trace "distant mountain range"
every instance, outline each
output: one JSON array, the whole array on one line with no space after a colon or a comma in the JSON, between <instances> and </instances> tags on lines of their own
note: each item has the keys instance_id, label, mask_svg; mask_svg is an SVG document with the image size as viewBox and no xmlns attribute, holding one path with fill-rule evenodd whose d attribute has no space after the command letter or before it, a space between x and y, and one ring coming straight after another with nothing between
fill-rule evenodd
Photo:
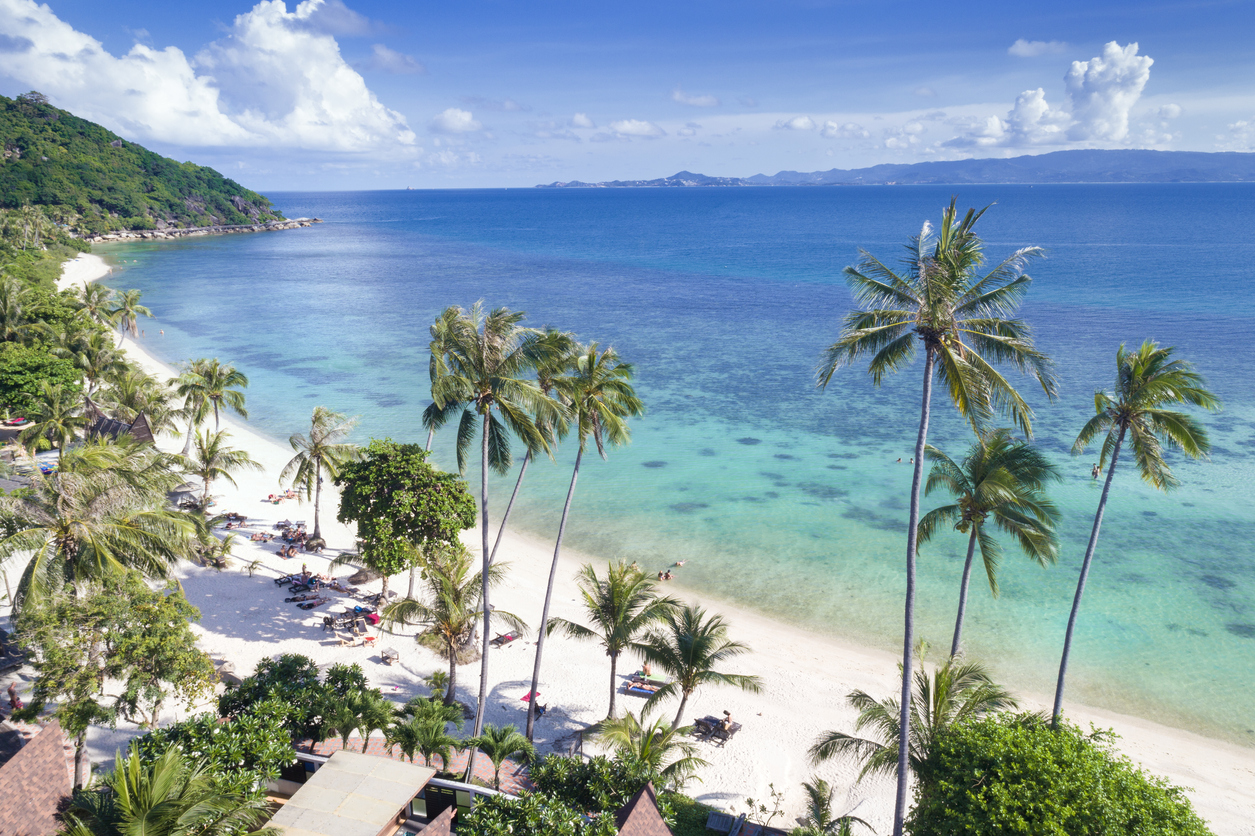
<instances>
[{"instance_id":1,"label":"distant mountain range","mask_svg":"<svg viewBox=\"0 0 1255 836\"><path fill-rule=\"evenodd\" d=\"M537 188L634 188L835 185L927 185L1019 183L1027 184L1084 183L1255 182L1255 153L1130 150L1072 150L1002 159L982 159L877 165L869 168L804 173L784 170L774 175L759 174L745 178L707 176L686 171L660 179L588 183L577 181L551 183Z\"/></svg>"}]
</instances>

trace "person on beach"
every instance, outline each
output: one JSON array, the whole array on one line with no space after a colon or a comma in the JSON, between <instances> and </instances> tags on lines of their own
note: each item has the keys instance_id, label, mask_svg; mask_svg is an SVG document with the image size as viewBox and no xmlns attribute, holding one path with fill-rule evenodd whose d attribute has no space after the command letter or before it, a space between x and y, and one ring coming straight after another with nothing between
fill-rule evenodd
<instances>
[{"instance_id":1,"label":"person on beach","mask_svg":"<svg viewBox=\"0 0 1255 836\"><path fill-rule=\"evenodd\" d=\"M723 710L724 718L720 723L721 729L726 733L730 732L733 724L732 716L729 710Z\"/></svg>"},{"instance_id":2,"label":"person on beach","mask_svg":"<svg viewBox=\"0 0 1255 836\"><path fill-rule=\"evenodd\" d=\"M664 573L661 569L658 573L658 580L660 581L664 580Z\"/></svg>"}]
</instances>

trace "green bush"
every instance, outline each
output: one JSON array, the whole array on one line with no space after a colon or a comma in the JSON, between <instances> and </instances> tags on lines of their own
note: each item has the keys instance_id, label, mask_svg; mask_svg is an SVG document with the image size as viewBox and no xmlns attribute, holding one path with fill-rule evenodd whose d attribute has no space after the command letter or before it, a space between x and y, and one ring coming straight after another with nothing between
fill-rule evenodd
<instances>
[{"instance_id":1,"label":"green bush","mask_svg":"<svg viewBox=\"0 0 1255 836\"><path fill-rule=\"evenodd\" d=\"M80 387L80 374L71 361L55 357L40 347L29 347L14 343L0 343L0 406L19 416L31 410L38 395L40 381L46 381L53 385L60 384L70 391L77 392Z\"/></svg>"},{"instance_id":2,"label":"green bush","mask_svg":"<svg viewBox=\"0 0 1255 836\"><path fill-rule=\"evenodd\" d=\"M224 717L237 717L249 712L257 705L273 698L282 702L290 708L283 721L291 739L305 739L316 735L320 725L318 715L326 690L320 681L318 667L311 658L297 654L285 654L276 659L264 659L259 662L253 675L243 680L241 685L229 689L218 698L219 714Z\"/></svg>"},{"instance_id":3,"label":"green bush","mask_svg":"<svg viewBox=\"0 0 1255 836\"><path fill-rule=\"evenodd\" d=\"M538 792L589 814L601 812L615 813L624 805L649 781L657 781L657 775L649 766L638 761L600 756L590 760L552 755L534 764L529 771L529 777ZM669 793L658 796L660 814L670 824L676 820Z\"/></svg>"},{"instance_id":4,"label":"green bush","mask_svg":"<svg viewBox=\"0 0 1255 836\"><path fill-rule=\"evenodd\" d=\"M671 826L673 836L710 836L710 832L706 828L706 823L713 808L685 795L674 793L664 793L660 798L660 802L665 797L673 809L674 822Z\"/></svg>"},{"instance_id":5,"label":"green bush","mask_svg":"<svg viewBox=\"0 0 1255 836\"><path fill-rule=\"evenodd\" d=\"M916 805L906 826L914 836L1001 836L1006 833L1039 836L1207 836L1212 833L1192 809L1182 790L1145 773L1111 748L1109 731L1086 734L1070 723L1053 730L1036 715L998 715L954 727L940 735L917 774Z\"/></svg>"},{"instance_id":6,"label":"green bush","mask_svg":"<svg viewBox=\"0 0 1255 836\"><path fill-rule=\"evenodd\" d=\"M458 825L458 832L470 836L616 836L617 830L613 813L605 812L587 819L579 810L557 799L548 797L540 793L526 793L517 800L501 796L492 796L478 801L474 808Z\"/></svg>"}]
</instances>

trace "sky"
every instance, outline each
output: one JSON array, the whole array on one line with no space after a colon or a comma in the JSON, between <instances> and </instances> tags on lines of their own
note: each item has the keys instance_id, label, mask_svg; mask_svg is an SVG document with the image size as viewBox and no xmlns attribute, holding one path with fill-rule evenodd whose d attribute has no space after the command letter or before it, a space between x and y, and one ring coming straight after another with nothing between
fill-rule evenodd
<instances>
[{"instance_id":1,"label":"sky","mask_svg":"<svg viewBox=\"0 0 1255 836\"><path fill-rule=\"evenodd\" d=\"M518 187L558 181L656 178L684 170L728 177L958 158L1019 156L1073 148L1140 148L1205 151L1255 151L1255 2L1058 0L1049 3L957 2L947 4L852 0L591 3L464 0L454 3L341 0L184 2L180 0L0 0L0 94L13 96L34 88L58 105L168 156L210 165L251 188L277 190Z\"/></svg>"}]
</instances>

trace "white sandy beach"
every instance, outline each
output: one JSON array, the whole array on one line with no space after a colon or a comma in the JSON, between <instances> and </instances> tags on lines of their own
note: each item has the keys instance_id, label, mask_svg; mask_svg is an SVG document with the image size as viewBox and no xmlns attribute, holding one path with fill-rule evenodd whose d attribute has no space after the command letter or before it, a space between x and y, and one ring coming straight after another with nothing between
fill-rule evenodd
<instances>
[{"instance_id":1,"label":"white sandy beach","mask_svg":"<svg viewBox=\"0 0 1255 836\"><path fill-rule=\"evenodd\" d=\"M727 709L745 728L723 748L701 743L701 755L711 763L687 790L702 801L743 812L746 798L767 799L769 782L785 793L787 825L805 809L802 782L817 773L837 787L837 812L855 811L883 833L892 819L892 782L883 778L854 784L856 771L849 763L831 763L813 771L805 752L821 730L852 730L855 716L843 699L854 688L885 697L897 691L896 660L891 653L867 649L798 628L676 586L668 590L722 613L732 625L732 636L754 648L736 663L735 672L758 674L766 687L760 696L729 689L700 690L690 702L686 720ZM247 675L259 659L287 652L304 653L321 663L360 662L374 684L402 696L425 692L417 681L446 663L405 636L381 635L378 644L401 652L400 665L382 665L378 649L339 647L319 626L324 613L342 609L340 601L307 613L281 601L287 592L270 581L279 574L299 570L302 562L324 572L329 559L309 556L283 561L273 547L242 540L235 550L235 566L222 572L190 567L179 572L190 601L201 609L202 647L215 657L233 660L240 675ZM1255 834L1255 751L1128 716L1072 704L1067 715L1075 722L1113 728L1122 737L1119 747L1148 770L1186 788L1197 809L1218 834ZM541 751L558 738L605 716L609 663L599 646L554 637L548 643L540 694L552 711L538 724ZM277 475L292 454L287 447L254 432L236 418L224 418L236 446L246 449L266 470L239 476L239 487L217 482L218 509L240 512L251 519L244 536L286 518L313 521L313 507L290 500L276 506L261 500L278 489ZM496 607L518 614L536 627L553 546L508 531L500 554L510 565L509 580L494 597ZM488 722L524 722L522 696L528 689L533 659L532 642L519 641L492 652ZM553 614L574 620L582 619L573 576L580 563L599 560L567 551L559 568ZM330 491L323 498L322 529L332 551L353 546L353 532L334 520L337 497ZM82 255L65 265L63 287L105 277L109 268L98 255ZM135 731L94 734L93 759L111 758L116 745ZM473 704L478 684L478 663L459 669L459 699ZM129 339L125 349L153 374L168 378L172 372ZM1046 695L1021 694L1025 709L1049 710ZM639 711L640 698L619 695L619 707ZM258 558L266 566L250 578L240 568ZM478 529L467 532L467 546L478 553ZM398 576L391 587L404 592L406 577ZM141 344L154 345L158 328L147 326L155 334ZM165 449L179 449L179 443L166 438ZM186 714L176 707L167 721ZM619 673L631 673L630 660Z\"/></svg>"}]
</instances>

